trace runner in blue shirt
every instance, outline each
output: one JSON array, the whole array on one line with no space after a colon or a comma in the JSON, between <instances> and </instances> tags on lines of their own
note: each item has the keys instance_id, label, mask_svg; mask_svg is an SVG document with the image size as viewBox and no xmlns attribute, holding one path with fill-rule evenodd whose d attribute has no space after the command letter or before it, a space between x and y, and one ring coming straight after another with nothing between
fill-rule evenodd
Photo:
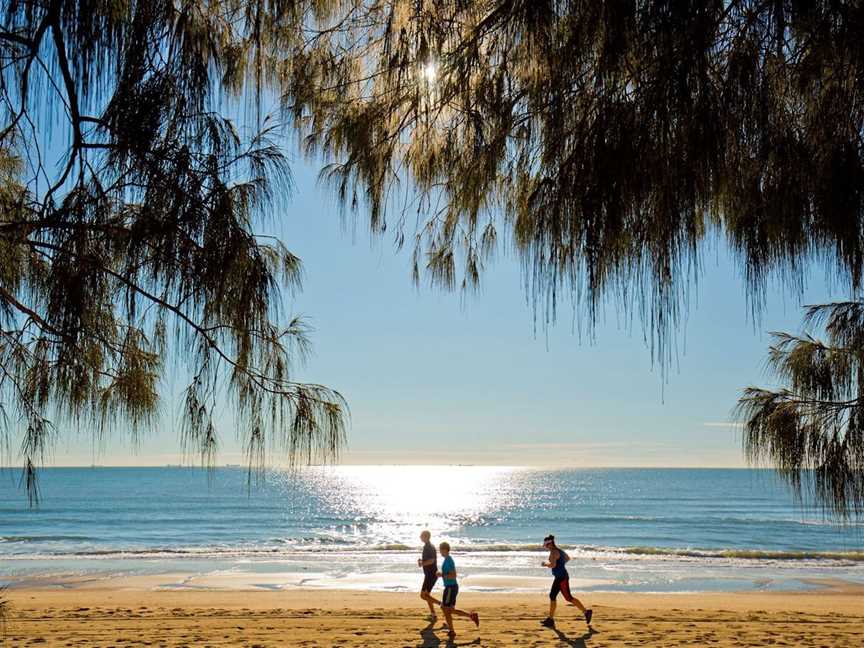
<instances>
[{"instance_id":1,"label":"runner in blue shirt","mask_svg":"<svg viewBox=\"0 0 864 648\"><path fill-rule=\"evenodd\" d=\"M452 640L456 636L452 619L453 615L462 616L471 619L479 628L479 615L475 612L468 613L455 608L456 599L458 595L458 584L455 563L450 553L450 545L446 541L439 544L439 549L444 559L439 576L443 577L444 589L441 606L444 613L449 631L448 638Z\"/></svg>"}]
</instances>

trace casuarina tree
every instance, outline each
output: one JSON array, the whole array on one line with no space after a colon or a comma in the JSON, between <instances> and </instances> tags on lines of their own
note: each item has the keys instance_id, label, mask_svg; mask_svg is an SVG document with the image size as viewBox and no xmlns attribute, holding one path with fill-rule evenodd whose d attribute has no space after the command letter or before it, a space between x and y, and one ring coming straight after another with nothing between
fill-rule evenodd
<instances>
[{"instance_id":1,"label":"casuarina tree","mask_svg":"<svg viewBox=\"0 0 864 648\"><path fill-rule=\"evenodd\" d=\"M36 468L55 437L77 425L105 434L117 429L135 434L153 426L163 397L159 382L170 365L174 376L187 376L181 419L185 446L211 464L219 441L213 413L229 406L252 466L260 466L269 447L284 450L290 461L332 457L342 442L345 411L341 396L327 387L294 381L295 367L307 351L306 326L285 314L281 295L300 286L301 263L281 242L256 235L264 218L282 218L291 178L284 153L274 142L276 128L255 114L241 124L230 121L225 105L245 97L258 106L263 83L246 61L254 59L264 13L252 3L101 0L4 2L0 49L0 388L6 439L19 440L28 492L36 496Z\"/></svg>"},{"instance_id":2,"label":"casuarina tree","mask_svg":"<svg viewBox=\"0 0 864 648\"><path fill-rule=\"evenodd\" d=\"M75 245L108 245L74 258L120 258L124 267L90 282L65 281L66 274L22 278L8 294L51 326L83 327L93 315L52 308L44 295L67 295L73 283L90 304L94 295L123 294L109 313L124 324L156 314L171 319L175 332L196 330L175 313L122 283L146 276L178 309L193 308L188 320L226 335L226 357L239 362L241 378L231 382L253 439L266 406L242 371L253 366L268 377L272 334L236 339L237 331L257 330L264 301L247 283L262 275L239 271L235 245L296 269L291 256L251 243L247 221L267 210L285 176L284 159L263 133L240 138L217 109L216 97L275 93L304 150L327 161L323 173L347 208L362 211L374 233L388 232L413 249L415 276L447 288L476 287L491 256L503 246L516 252L524 267L524 282L539 319L553 321L562 301L570 301L588 328L608 303L640 318L660 367L667 367L691 283L698 279L705 240L724 238L739 260L747 293L757 309L772 277L797 288L809 263L822 262L853 295L862 284L864 9L859 2L523 0L397 0L78 2L56 0L45 4L7 2L3 32L5 195L24 215L14 219L41 221L60 210L88 223L109 208L123 215L132 237L122 250L109 244L116 230L69 228L23 235L8 229L14 249L83 273L90 265L70 260ZM333 448L340 437L338 402L326 389L291 386L287 400L302 432L290 438L316 439L316 447ZM69 125L69 145L60 172L36 174L40 158L25 130L32 129L36 96ZM212 345L195 331L207 379L192 391L188 418L197 440L208 439L199 394L218 372ZM92 394L93 379L77 392L63 373L46 393ZM151 220L178 222L183 236L161 236ZM208 251L203 262L177 247L188 238ZM208 231L217 231L223 256L205 243ZM31 317L10 303L17 324ZM124 417L137 413L123 406L112 410ZM769 453L774 465L784 465L784 455ZM17 267L41 267L28 256ZM136 403L122 394L111 403ZM177 258L181 272L162 257ZM103 341L93 345L110 358Z\"/></svg>"},{"instance_id":3,"label":"casuarina tree","mask_svg":"<svg viewBox=\"0 0 864 648\"><path fill-rule=\"evenodd\" d=\"M817 262L854 296L862 283L864 172L864 4L856 2L727 1L723 2L541 1L514 0L405 2L316 2L302 20L304 38L273 64L283 88L283 102L307 148L330 159L324 172L348 207L363 207L373 231L395 230L398 242L411 238L417 279L425 273L435 285L473 287L500 241L513 248L524 265L524 280L539 317L552 320L563 297L570 300L590 329L607 303L639 316L661 367L667 366L673 346L670 339L686 306L689 285L698 278L705 240L725 240L739 261L750 302L758 311L770 279L799 290L806 269ZM862 449L855 428L860 403L855 370L836 355L812 368L834 388L848 426L829 416L806 416L807 440L787 443L779 438L791 420L761 416L749 421L746 437L747 455L778 467L799 488L802 471L817 468L819 501L842 513L848 503L862 506ZM829 318L829 330L842 320L844 340L862 337L861 319ZM749 392L745 401L748 414L762 413L760 396ZM784 342L776 353L790 352L800 362L798 343Z\"/></svg>"},{"instance_id":4,"label":"casuarina tree","mask_svg":"<svg viewBox=\"0 0 864 648\"><path fill-rule=\"evenodd\" d=\"M798 336L785 333L773 333L774 343L770 348L768 364L781 386L775 389L751 387L745 390L739 403L739 414L744 423L745 450L753 462L776 466L780 473L803 494L814 496L839 518L846 519L864 514L864 301L849 301L808 307L805 319L808 330L818 326L824 329L824 340L807 333Z\"/></svg>"}]
</instances>

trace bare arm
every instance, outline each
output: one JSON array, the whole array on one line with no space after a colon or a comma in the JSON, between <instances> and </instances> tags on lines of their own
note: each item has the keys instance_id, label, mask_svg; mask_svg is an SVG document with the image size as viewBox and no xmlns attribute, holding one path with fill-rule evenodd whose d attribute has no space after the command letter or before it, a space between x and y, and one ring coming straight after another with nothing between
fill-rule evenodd
<instances>
[{"instance_id":1,"label":"bare arm","mask_svg":"<svg viewBox=\"0 0 864 648\"><path fill-rule=\"evenodd\" d=\"M551 551L547 562L542 563L542 566L552 568L558 560L560 553L556 548Z\"/></svg>"}]
</instances>

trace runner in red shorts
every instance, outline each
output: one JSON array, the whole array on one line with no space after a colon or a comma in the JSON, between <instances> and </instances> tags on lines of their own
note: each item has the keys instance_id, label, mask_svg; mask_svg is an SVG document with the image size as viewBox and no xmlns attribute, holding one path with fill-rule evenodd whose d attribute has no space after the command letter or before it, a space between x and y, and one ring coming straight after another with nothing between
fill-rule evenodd
<instances>
[{"instance_id":1,"label":"runner in red shorts","mask_svg":"<svg viewBox=\"0 0 864 648\"><path fill-rule=\"evenodd\" d=\"M554 536L550 534L544 540L544 545L550 552L548 562L542 562L542 566L551 568L554 579L549 595L550 600L549 615L541 624L550 628L555 628L554 617L557 605L556 600L560 592L568 603L579 608L585 616L586 623L590 625L593 613L591 609L586 609L578 599L572 596L569 586L569 575L565 566L570 559L568 555L556 545Z\"/></svg>"}]
</instances>

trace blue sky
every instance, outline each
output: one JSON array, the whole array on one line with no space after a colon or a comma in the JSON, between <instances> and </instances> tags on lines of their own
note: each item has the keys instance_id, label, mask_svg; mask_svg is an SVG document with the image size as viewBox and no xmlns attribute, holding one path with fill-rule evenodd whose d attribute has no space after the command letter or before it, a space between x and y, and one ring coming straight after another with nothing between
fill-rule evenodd
<instances>
[{"instance_id":1,"label":"blue sky","mask_svg":"<svg viewBox=\"0 0 864 648\"><path fill-rule=\"evenodd\" d=\"M411 282L408 251L396 254L390 239L371 241L360 213L355 228L344 226L333 198L316 181L316 166L300 162L294 165L296 192L276 230L305 266L305 290L286 306L290 312L304 314L312 326L315 353L301 378L334 386L348 399L351 409L350 441L341 461L348 463L461 463L590 466L741 466L740 432L727 423L741 387L766 383L763 366L769 330L799 330L802 304L827 298L824 277L817 276L802 300L780 290L770 293L761 321L751 321L739 269L723 249L706 256L703 278L693 292L690 314L678 334L678 356L664 384L636 323L631 329L619 326L613 310L599 324L595 341L589 342L572 331L570 313L564 308L558 326L535 333L533 313L525 300L518 263L512 255L501 257L486 272L480 294L466 298L426 287L417 290ZM97 450L84 432L63 435L50 462L56 465L130 465L177 463L181 459L177 428L169 410L160 429L133 448L121 433ZM219 463L243 462L234 430L223 429Z\"/></svg>"}]
</instances>

